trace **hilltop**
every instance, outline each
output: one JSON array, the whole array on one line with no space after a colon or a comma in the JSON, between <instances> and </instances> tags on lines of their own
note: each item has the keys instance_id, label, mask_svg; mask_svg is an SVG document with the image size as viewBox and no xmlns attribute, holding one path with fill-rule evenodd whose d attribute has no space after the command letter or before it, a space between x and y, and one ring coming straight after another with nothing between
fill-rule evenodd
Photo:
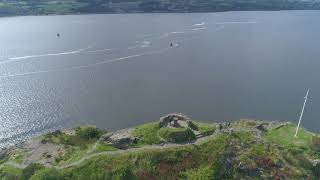
<instances>
[{"instance_id":1,"label":"hilltop","mask_svg":"<svg viewBox=\"0 0 320 180\"><path fill-rule=\"evenodd\" d=\"M294 138L295 125L287 122L275 122L245 119L233 122L203 123L194 120L182 114L169 114L158 121L141 125L131 128L110 132L91 126L82 126L72 129L58 130L35 138L19 145L2 151L0 159L0 179L60 179L149 179L243 179L270 179L320 179L320 136L301 128L297 137Z\"/></svg>"},{"instance_id":2,"label":"hilltop","mask_svg":"<svg viewBox=\"0 0 320 180\"><path fill-rule=\"evenodd\" d=\"M65 14L94 13L132 13L155 12L209 12L232 11L266 10L320 10L320 0L261 0L257 1L247 0L233 0L229 1L209 0L179 0L175 1L169 0L57 0L27 0L29 1L21 0L0 0L0 16L30 15Z\"/></svg>"}]
</instances>

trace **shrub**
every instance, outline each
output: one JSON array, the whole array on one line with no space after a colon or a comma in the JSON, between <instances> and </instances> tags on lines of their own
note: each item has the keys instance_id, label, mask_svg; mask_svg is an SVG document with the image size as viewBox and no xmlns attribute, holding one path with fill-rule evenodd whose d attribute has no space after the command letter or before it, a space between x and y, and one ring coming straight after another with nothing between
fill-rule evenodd
<instances>
[{"instance_id":1,"label":"shrub","mask_svg":"<svg viewBox=\"0 0 320 180\"><path fill-rule=\"evenodd\" d=\"M43 169L36 171L34 175L32 176L31 176L30 180L62 180L63 178L62 174L57 170L53 168L48 168L50 169Z\"/></svg>"},{"instance_id":2,"label":"shrub","mask_svg":"<svg viewBox=\"0 0 320 180\"><path fill-rule=\"evenodd\" d=\"M25 168L22 170L22 179L28 180L35 172L39 170L44 168L45 167L41 164L36 163L32 163L30 164Z\"/></svg>"},{"instance_id":3,"label":"shrub","mask_svg":"<svg viewBox=\"0 0 320 180\"><path fill-rule=\"evenodd\" d=\"M81 127L76 129L76 135L83 139L88 140L94 139L98 139L103 133L102 130L99 129L95 127L90 127L90 126L88 127Z\"/></svg>"},{"instance_id":4,"label":"shrub","mask_svg":"<svg viewBox=\"0 0 320 180\"><path fill-rule=\"evenodd\" d=\"M319 152L320 152L320 137L318 136L313 136L311 140L310 146L312 150Z\"/></svg>"},{"instance_id":5,"label":"shrub","mask_svg":"<svg viewBox=\"0 0 320 180\"><path fill-rule=\"evenodd\" d=\"M196 169L187 170L186 172L182 173L182 175L185 179L194 180L209 180L213 179L213 172L212 168L211 168L208 166L203 166L205 167L194 168Z\"/></svg>"}]
</instances>

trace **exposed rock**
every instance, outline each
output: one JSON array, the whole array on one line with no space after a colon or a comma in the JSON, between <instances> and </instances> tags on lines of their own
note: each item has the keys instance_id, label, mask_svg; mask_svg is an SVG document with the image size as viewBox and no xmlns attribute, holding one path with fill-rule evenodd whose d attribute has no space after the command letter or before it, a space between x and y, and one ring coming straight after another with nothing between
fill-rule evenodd
<instances>
[{"instance_id":1,"label":"exposed rock","mask_svg":"<svg viewBox=\"0 0 320 180\"><path fill-rule=\"evenodd\" d=\"M181 113L172 113L165 116L161 117L159 123L160 127L177 128L187 128L187 127L194 131L197 131L198 129L198 128L192 121L189 117Z\"/></svg>"},{"instance_id":2,"label":"exposed rock","mask_svg":"<svg viewBox=\"0 0 320 180\"><path fill-rule=\"evenodd\" d=\"M161 117L159 123L160 127L172 127L176 128L183 127L189 127L192 123L191 119L187 116L183 114L179 113L172 113L165 116Z\"/></svg>"},{"instance_id":3,"label":"exposed rock","mask_svg":"<svg viewBox=\"0 0 320 180\"><path fill-rule=\"evenodd\" d=\"M102 142L106 144L113 145L118 148L123 149L129 148L128 147L129 145L136 142L137 140L137 138L132 135L132 133L133 129L129 128L131 129L124 129L116 131L111 133L107 133L107 134L101 137L102 138Z\"/></svg>"},{"instance_id":4,"label":"exposed rock","mask_svg":"<svg viewBox=\"0 0 320 180\"><path fill-rule=\"evenodd\" d=\"M234 132L234 129L232 128L229 129L229 133L231 136Z\"/></svg>"},{"instance_id":5,"label":"exposed rock","mask_svg":"<svg viewBox=\"0 0 320 180\"><path fill-rule=\"evenodd\" d=\"M267 130L267 129L264 124L260 124L256 126L256 129L261 130L259 131L266 132Z\"/></svg>"}]
</instances>

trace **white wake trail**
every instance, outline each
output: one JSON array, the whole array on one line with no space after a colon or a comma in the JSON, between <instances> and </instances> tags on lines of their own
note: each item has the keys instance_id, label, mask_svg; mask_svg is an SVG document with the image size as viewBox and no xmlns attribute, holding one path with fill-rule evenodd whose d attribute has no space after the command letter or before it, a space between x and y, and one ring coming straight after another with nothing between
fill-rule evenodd
<instances>
[{"instance_id":1,"label":"white wake trail","mask_svg":"<svg viewBox=\"0 0 320 180\"><path fill-rule=\"evenodd\" d=\"M234 22L222 22L214 23L218 25L235 24L255 24L258 22L254 21L236 21Z\"/></svg>"},{"instance_id":2,"label":"white wake trail","mask_svg":"<svg viewBox=\"0 0 320 180\"><path fill-rule=\"evenodd\" d=\"M85 51L78 52L81 53L91 53L102 52L113 51L113 49L99 49L95 50Z\"/></svg>"},{"instance_id":3,"label":"white wake trail","mask_svg":"<svg viewBox=\"0 0 320 180\"><path fill-rule=\"evenodd\" d=\"M66 52L56 53L52 53L37 55L30 55L26 56L16 57L9 58L9 60L18 60L23 59L36 58L40 57L55 56L66 55L71 54L75 54L86 50L87 49L89 48L84 48L82 49L77 50Z\"/></svg>"},{"instance_id":4,"label":"white wake trail","mask_svg":"<svg viewBox=\"0 0 320 180\"><path fill-rule=\"evenodd\" d=\"M145 53L132 55L124 57L116 58L99 62L91 64L83 65L76 66L58 69L48 70L37 71L22 73L19 74L5 75L0 76L0 78L6 78L24 76L37 74L44 73L57 72L62 71L66 71L79 69L83 69L92 67L104 64L115 63L115 62L126 61L131 59L134 58L148 55L159 54L163 53L167 51L172 48L164 48L164 49L147 52Z\"/></svg>"},{"instance_id":5,"label":"white wake trail","mask_svg":"<svg viewBox=\"0 0 320 180\"><path fill-rule=\"evenodd\" d=\"M205 27L202 27L198 28L189 29L193 31L204 30L207 28Z\"/></svg>"},{"instance_id":6,"label":"white wake trail","mask_svg":"<svg viewBox=\"0 0 320 180\"><path fill-rule=\"evenodd\" d=\"M194 27L195 26L201 26L205 25L205 22L201 22L201 23L191 25Z\"/></svg>"},{"instance_id":7,"label":"white wake trail","mask_svg":"<svg viewBox=\"0 0 320 180\"><path fill-rule=\"evenodd\" d=\"M87 48L84 48L76 50L66 52L56 53L52 53L36 55L29 55L25 56L15 57L8 58L8 60L2 61L0 61L0 64L3 64L15 62L23 60L32 58L36 58L52 56L58 56L67 55L83 53L91 53L104 52L113 51L113 49L101 49L86 51L87 50L91 48L89 45Z\"/></svg>"}]
</instances>

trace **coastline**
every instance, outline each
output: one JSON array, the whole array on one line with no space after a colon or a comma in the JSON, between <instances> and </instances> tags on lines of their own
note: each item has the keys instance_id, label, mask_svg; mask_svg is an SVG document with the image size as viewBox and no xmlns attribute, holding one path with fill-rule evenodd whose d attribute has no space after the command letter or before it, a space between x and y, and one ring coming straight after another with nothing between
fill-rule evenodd
<instances>
[{"instance_id":1,"label":"coastline","mask_svg":"<svg viewBox=\"0 0 320 180\"><path fill-rule=\"evenodd\" d=\"M0 15L0 18L6 18L25 17L37 17L56 16L78 16L97 15L121 15L140 14L198 14L211 13L209 14L218 13L238 12L272 12L291 11L320 11L320 9L289 9L271 10L267 10L260 9L256 10L236 10L216 11L190 11L186 12L180 11L164 11L146 12L142 12L144 11L138 12L104 12L98 13L100 12L86 13L80 13L82 12L76 13L66 13L58 14L54 13L50 14L33 14L15 15Z\"/></svg>"}]
</instances>

